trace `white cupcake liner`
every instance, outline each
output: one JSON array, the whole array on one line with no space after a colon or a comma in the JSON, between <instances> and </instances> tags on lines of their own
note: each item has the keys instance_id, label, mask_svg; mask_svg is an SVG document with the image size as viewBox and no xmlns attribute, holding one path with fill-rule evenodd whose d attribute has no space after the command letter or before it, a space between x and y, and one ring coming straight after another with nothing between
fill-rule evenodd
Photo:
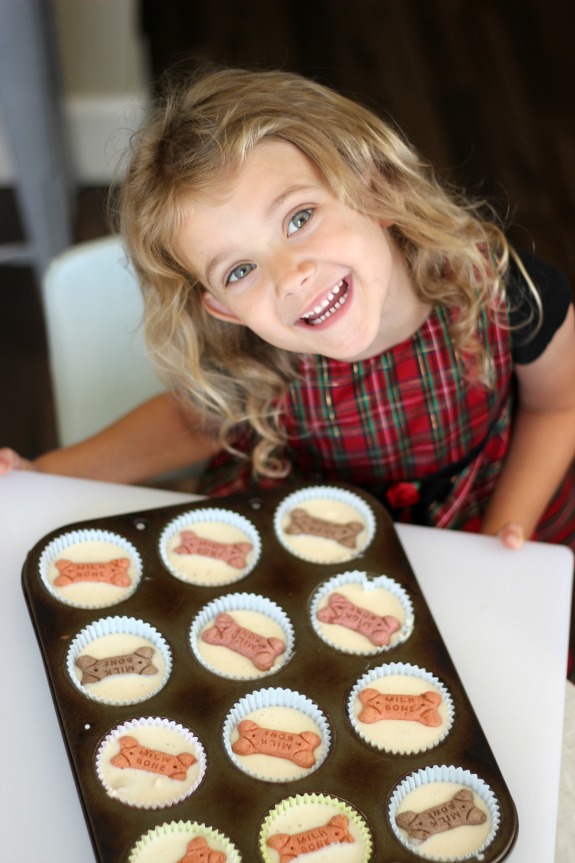
<instances>
[{"instance_id":1,"label":"white cupcake liner","mask_svg":"<svg viewBox=\"0 0 575 863\"><path fill-rule=\"evenodd\" d=\"M368 670L354 685L349 695L347 705L348 718L355 731L361 739L373 748L395 754L414 754L423 752L435 747L445 739L451 730L454 719L454 706L452 698L448 690L437 677L421 667L407 663L390 663ZM384 742L379 742L372 737L367 729L371 727L361 723L355 713L355 706L360 693L365 689L376 684L378 680L397 675L404 675L420 680L425 684L431 686L440 693L447 715L445 721L440 728L430 728L428 734L424 731L421 736L430 738L420 745L406 746L401 746L396 743L389 745ZM418 722L402 721L402 725L407 728L411 726L422 732ZM381 720L384 726L388 724L389 720Z\"/></svg>"},{"instance_id":2,"label":"white cupcake liner","mask_svg":"<svg viewBox=\"0 0 575 863\"><path fill-rule=\"evenodd\" d=\"M261 781L274 782L293 781L309 775L319 769L327 757L331 744L331 733L327 719L317 705L303 694L285 688L269 688L255 691L246 695L235 704L227 716L223 726L222 737L225 749L232 762L245 773ZM321 739L321 750L314 765L306 768L277 757L260 755L240 756L232 750L232 735L238 724L250 714L277 707L288 708L293 712L294 733L298 733L298 714L302 715L299 721L305 716L313 722ZM256 759L256 763L269 762L269 771L263 768L259 770L250 768L250 759ZM273 770L274 762L277 769L278 761L282 764L283 769ZM283 727L277 730L290 732L290 728ZM266 723L262 719L261 724L266 727Z\"/></svg>"},{"instance_id":3,"label":"white cupcake liner","mask_svg":"<svg viewBox=\"0 0 575 863\"><path fill-rule=\"evenodd\" d=\"M393 832L402 844L413 853L424 859L446 863L455 863L469 859L481 860L483 853L495 838L500 822L500 812L498 802L491 788L477 775L466 769L449 765L435 765L419 769L406 777L396 786L390 798L388 808L388 818ZM490 821L488 834L484 841L474 849L460 854L445 854L435 851L427 851L425 845L432 840L418 842L410 838L396 823L397 809L411 792L429 783L446 782L469 789L481 799L487 809ZM450 830L438 836L450 836L454 831Z\"/></svg>"},{"instance_id":4,"label":"white cupcake liner","mask_svg":"<svg viewBox=\"0 0 575 863\"><path fill-rule=\"evenodd\" d=\"M371 656L382 654L404 643L412 633L414 625L414 614L413 603L405 590L399 583L385 575L375 575L362 571L355 570L338 574L321 585L313 596L310 608L310 618L313 629L324 642L338 651L346 654ZM323 623L316 617L321 603L328 595L349 584L363 586L367 592L373 590L383 589L393 596L401 605L404 615L404 620L399 630L392 635L389 644L379 646L371 644L368 638L355 633L347 636L358 642L365 642L365 647L354 647L342 645L337 639L336 632L340 625ZM331 629L334 633L333 638L329 635Z\"/></svg>"},{"instance_id":5,"label":"white cupcake liner","mask_svg":"<svg viewBox=\"0 0 575 863\"><path fill-rule=\"evenodd\" d=\"M366 821L362 815L348 803L337 797L316 793L305 793L286 798L279 802L273 809L269 811L262 824L259 835L259 849L262 860L266 863L277 863L281 858L277 852L269 848L267 841L270 836L279 833L286 834L285 820L282 824L282 816L290 814L294 808L301 806L305 809L316 806L326 810L322 819L322 823L315 826L322 826L331 818L340 814L346 815L349 820L349 829L355 831L357 836L362 842L363 850L359 849L353 863L370 863L372 856L373 841L371 832ZM352 848L351 844L345 843L346 850ZM334 859L339 858L336 851ZM298 856L309 856L305 853ZM338 846L334 844L334 850Z\"/></svg>"},{"instance_id":6,"label":"white cupcake liner","mask_svg":"<svg viewBox=\"0 0 575 863\"><path fill-rule=\"evenodd\" d=\"M105 608L122 602L134 594L141 579L143 568L141 556L135 547L123 537L115 533L98 529L79 529L62 534L54 538L42 552L39 561L39 573L41 581L51 596L68 606L86 609ZM54 584L50 576L51 569L59 558L68 555L83 544L89 542L100 542L110 545L109 559L125 556L130 559L129 576L132 583L128 586L118 586L104 582L78 582L68 586L60 587Z\"/></svg>"},{"instance_id":7,"label":"white cupcake liner","mask_svg":"<svg viewBox=\"0 0 575 863\"><path fill-rule=\"evenodd\" d=\"M126 616L104 618L94 622L79 632L70 645L68 650L66 664L69 677L76 688L89 699L97 702L114 706L135 704L147 700L155 695L164 687L171 673L172 663L171 651L163 636L151 625L141 620ZM77 672L76 660L83 652L90 654L90 645L94 640L111 635L126 635L144 639L148 642L161 654L164 668L157 681L152 681L150 676L146 678L151 687L138 697L114 698L103 696L98 693L98 683L87 685L82 684ZM130 675L121 675L124 679Z\"/></svg>"},{"instance_id":8,"label":"white cupcake liner","mask_svg":"<svg viewBox=\"0 0 575 863\"><path fill-rule=\"evenodd\" d=\"M292 493L279 504L274 515L274 525L276 536L285 549L295 556L306 561L319 564L343 562L361 556L372 541L376 531L376 521L372 509L361 497L353 492L333 486L321 485L306 488ZM364 522L364 537L357 547L348 549L332 540L326 540L316 536L311 538L315 546L325 543L325 555L319 549L309 553L297 548L297 540L299 535L288 536L282 528L282 522L290 511L307 502L325 500L347 504L357 513L358 519Z\"/></svg>"},{"instance_id":9,"label":"white cupcake liner","mask_svg":"<svg viewBox=\"0 0 575 863\"><path fill-rule=\"evenodd\" d=\"M201 783L206 771L206 756L203 746L190 730L172 720L159 717L143 717L128 721L114 728L104 739L98 749L96 757L96 772L108 796L130 807L152 810L175 805L193 794ZM175 780L160 774L147 774L153 777L153 782L143 783L152 786L150 790L157 799L145 800L145 792L138 788L137 781L132 784L136 787L130 788L129 779L124 781L127 770L132 776L146 772L129 768L109 767L119 780L119 790L112 786L107 780L104 759L108 748L119 742L119 738L126 736L135 736L138 740L138 731L151 727L158 728L177 738L177 745L181 739L181 749L167 754L177 756L185 747L196 759L196 763L187 768L195 778L187 785L188 780ZM151 749L156 747L143 743L142 746Z\"/></svg>"},{"instance_id":10,"label":"white cupcake liner","mask_svg":"<svg viewBox=\"0 0 575 863\"><path fill-rule=\"evenodd\" d=\"M197 615L190 628L190 645L195 657L209 671L219 676L235 680L245 680L258 679L275 673L291 659L294 647L294 632L292 624L283 610L273 601L263 596L249 593L239 593L222 596L207 604ZM240 661L245 667L245 674L226 670L226 656L231 649L222 647L222 665L217 665L203 655L199 645L202 631L220 614L226 613L232 616L239 611L255 612L264 615L280 627L285 639L285 651L278 656L269 670L260 670L250 664L250 660Z\"/></svg>"},{"instance_id":11,"label":"white cupcake liner","mask_svg":"<svg viewBox=\"0 0 575 863\"><path fill-rule=\"evenodd\" d=\"M254 569L261 555L261 540L258 530L247 518L233 511L219 508L202 508L183 513L168 524L161 533L159 544L159 551L163 564L174 577L184 582L198 586L222 586L234 583L243 579ZM191 572L185 570L185 556L182 556L182 567L176 566L169 556L168 545L175 535L184 530L193 528L206 523L230 526L239 529L251 544L250 561L243 569L235 569L231 566L223 565L221 574L214 576L203 575L201 564L197 564L197 571ZM201 560L201 556L189 555L197 560ZM210 560L215 563L215 559L206 557L205 560Z\"/></svg>"},{"instance_id":12,"label":"white cupcake liner","mask_svg":"<svg viewBox=\"0 0 575 863\"><path fill-rule=\"evenodd\" d=\"M156 826L140 837L130 851L127 863L165 863L169 860L179 860L185 855L188 842L198 838L204 839L212 850L223 851L226 856L226 863L242 863L241 857L236 847L229 838L218 830L199 822L183 821L173 821Z\"/></svg>"}]
</instances>

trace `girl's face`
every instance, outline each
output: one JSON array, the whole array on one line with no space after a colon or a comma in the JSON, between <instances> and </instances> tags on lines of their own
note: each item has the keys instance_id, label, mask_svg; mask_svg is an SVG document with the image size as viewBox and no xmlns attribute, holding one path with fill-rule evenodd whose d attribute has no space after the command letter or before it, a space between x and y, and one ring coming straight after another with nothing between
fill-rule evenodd
<instances>
[{"instance_id":1,"label":"girl's face","mask_svg":"<svg viewBox=\"0 0 575 863\"><path fill-rule=\"evenodd\" d=\"M222 194L207 201L190 201L186 208L186 218L178 240L180 254L205 287L204 304L209 313L222 320L246 326L275 347L299 353L318 354L347 362L370 357L410 336L421 323L426 310L415 297L404 263L384 224L341 204L326 186L308 158L292 144L271 139L256 147L245 163L222 187Z\"/></svg>"}]
</instances>

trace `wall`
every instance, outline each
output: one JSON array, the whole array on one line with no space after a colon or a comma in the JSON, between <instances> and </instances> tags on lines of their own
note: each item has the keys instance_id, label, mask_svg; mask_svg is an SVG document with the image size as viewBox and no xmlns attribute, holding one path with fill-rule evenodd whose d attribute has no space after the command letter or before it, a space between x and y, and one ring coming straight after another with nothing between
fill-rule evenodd
<instances>
[{"instance_id":1,"label":"wall","mask_svg":"<svg viewBox=\"0 0 575 863\"><path fill-rule=\"evenodd\" d=\"M120 155L124 150L131 132L137 127L148 92L148 76L144 44L139 34L137 0L51 0L60 62L67 136L73 177L79 185L106 185L115 175ZM13 169L10 154L2 129L2 119L0 110L0 185L10 185L13 180Z\"/></svg>"}]
</instances>

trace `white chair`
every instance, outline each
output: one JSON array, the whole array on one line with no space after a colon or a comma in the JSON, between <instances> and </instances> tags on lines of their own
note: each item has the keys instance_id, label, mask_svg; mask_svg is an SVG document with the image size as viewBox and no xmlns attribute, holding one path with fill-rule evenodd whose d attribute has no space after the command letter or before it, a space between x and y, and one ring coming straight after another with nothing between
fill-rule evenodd
<instances>
[{"instance_id":1,"label":"white chair","mask_svg":"<svg viewBox=\"0 0 575 863\"><path fill-rule=\"evenodd\" d=\"M98 431L162 389L147 357L141 326L143 303L138 285L118 238L113 236L80 244L67 250L52 261L45 274L42 288L58 435L60 445L70 445Z\"/></svg>"}]
</instances>

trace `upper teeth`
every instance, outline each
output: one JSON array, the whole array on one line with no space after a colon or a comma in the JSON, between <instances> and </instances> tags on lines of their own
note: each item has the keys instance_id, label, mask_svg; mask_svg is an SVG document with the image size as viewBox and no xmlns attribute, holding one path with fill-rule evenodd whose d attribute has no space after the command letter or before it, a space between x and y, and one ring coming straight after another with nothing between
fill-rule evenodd
<instances>
[{"instance_id":1,"label":"upper teeth","mask_svg":"<svg viewBox=\"0 0 575 863\"><path fill-rule=\"evenodd\" d=\"M321 314L325 309L333 303L340 291L344 287L345 281L341 280L332 290L331 289L324 300L318 305L311 310L303 314L301 318L306 319Z\"/></svg>"}]
</instances>

